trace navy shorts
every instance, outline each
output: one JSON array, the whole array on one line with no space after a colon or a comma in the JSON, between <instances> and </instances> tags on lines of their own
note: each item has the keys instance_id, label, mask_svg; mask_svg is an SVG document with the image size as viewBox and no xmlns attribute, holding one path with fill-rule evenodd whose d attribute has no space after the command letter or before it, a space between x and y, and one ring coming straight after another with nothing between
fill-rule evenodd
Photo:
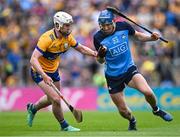
<instances>
[{"instance_id":1,"label":"navy shorts","mask_svg":"<svg viewBox=\"0 0 180 137\"><path fill-rule=\"evenodd\" d=\"M31 76L34 82L37 84L43 80L42 76L37 72L32 69L31 70ZM53 82L61 81L60 80L60 76L58 72L58 70L53 73L48 73L46 72L47 75L52 78Z\"/></svg>"},{"instance_id":2,"label":"navy shorts","mask_svg":"<svg viewBox=\"0 0 180 137\"><path fill-rule=\"evenodd\" d=\"M105 75L108 87L109 93L112 94L119 93L117 92L123 91L123 90L127 84L131 81L132 77L136 74L139 73L139 72L136 66L132 66L127 70L128 71L116 77L112 76Z\"/></svg>"}]
</instances>

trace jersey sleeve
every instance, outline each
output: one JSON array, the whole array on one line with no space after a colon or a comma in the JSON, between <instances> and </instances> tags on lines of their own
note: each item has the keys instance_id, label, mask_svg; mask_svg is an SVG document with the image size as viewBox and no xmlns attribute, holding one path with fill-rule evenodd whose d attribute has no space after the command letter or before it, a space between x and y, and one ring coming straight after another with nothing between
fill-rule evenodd
<instances>
[{"instance_id":1,"label":"jersey sleeve","mask_svg":"<svg viewBox=\"0 0 180 137\"><path fill-rule=\"evenodd\" d=\"M42 53L46 51L49 46L50 46L52 41L48 36L44 35L43 35L39 38L36 48L37 49Z\"/></svg>"},{"instance_id":2,"label":"jersey sleeve","mask_svg":"<svg viewBox=\"0 0 180 137\"><path fill-rule=\"evenodd\" d=\"M71 47L77 47L79 43L78 43L74 37L73 37L71 33L68 38L69 43Z\"/></svg>"},{"instance_id":3,"label":"jersey sleeve","mask_svg":"<svg viewBox=\"0 0 180 137\"><path fill-rule=\"evenodd\" d=\"M129 35L134 35L135 34L135 30L131 25L126 22L124 22L124 23L126 27L129 31Z\"/></svg>"},{"instance_id":4,"label":"jersey sleeve","mask_svg":"<svg viewBox=\"0 0 180 137\"><path fill-rule=\"evenodd\" d=\"M94 35L93 40L94 46L97 51L98 51L99 47L101 46L96 36L97 35Z\"/></svg>"}]
</instances>

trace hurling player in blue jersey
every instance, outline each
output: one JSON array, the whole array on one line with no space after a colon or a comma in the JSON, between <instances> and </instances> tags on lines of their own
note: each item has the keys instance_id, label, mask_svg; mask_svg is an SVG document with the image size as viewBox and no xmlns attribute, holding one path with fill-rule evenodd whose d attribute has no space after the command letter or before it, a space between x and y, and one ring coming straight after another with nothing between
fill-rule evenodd
<instances>
[{"instance_id":1,"label":"hurling player in blue jersey","mask_svg":"<svg viewBox=\"0 0 180 137\"><path fill-rule=\"evenodd\" d=\"M154 115L159 116L166 121L170 121L174 118L168 113L164 111L158 107L155 95L143 76L139 72L132 58L129 45L129 36L133 36L138 40L146 42L147 41L155 41L159 39L159 36L156 32L149 36L143 33L137 31L133 29L131 25L125 22L113 22L114 17L113 13L107 10L103 10L100 14L98 20L99 25L100 29L94 36L94 46L98 52L98 56L97 58L98 62L103 63L105 62L105 75L110 95L114 103L118 109L121 116L128 120L129 120L129 126L128 130L136 130L136 120L128 107L125 102L123 91L126 85L132 88L139 90L144 95L146 100L150 105L152 107L152 111Z\"/></svg>"}]
</instances>

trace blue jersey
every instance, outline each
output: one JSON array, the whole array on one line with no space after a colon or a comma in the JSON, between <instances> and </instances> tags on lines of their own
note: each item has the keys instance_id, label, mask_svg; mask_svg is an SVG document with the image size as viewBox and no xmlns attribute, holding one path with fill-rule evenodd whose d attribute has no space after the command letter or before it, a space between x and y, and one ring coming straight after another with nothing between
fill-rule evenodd
<instances>
[{"instance_id":1,"label":"blue jersey","mask_svg":"<svg viewBox=\"0 0 180 137\"><path fill-rule=\"evenodd\" d=\"M105 46L107 49L106 55L105 58L106 61L105 66L105 74L111 76L119 76L119 75L124 73L127 72L128 68L135 64L134 63L133 58L132 60L129 44L129 35L134 35L135 33L135 31L132 26L125 22L118 22L117 21L115 30L112 34L108 35L105 35L101 30L97 32L94 36L94 45L97 51L101 45Z\"/></svg>"}]
</instances>

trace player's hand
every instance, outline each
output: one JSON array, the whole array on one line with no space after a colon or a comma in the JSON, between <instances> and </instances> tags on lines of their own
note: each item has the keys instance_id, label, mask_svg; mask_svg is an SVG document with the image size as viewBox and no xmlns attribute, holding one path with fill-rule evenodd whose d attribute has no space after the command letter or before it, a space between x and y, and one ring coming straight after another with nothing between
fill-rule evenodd
<instances>
[{"instance_id":1,"label":"player's hand","mask_svg":"<svg viewBox=\"0 0 180 137\"><path fill-rule=\"evenodd\" d=\"M105 57L107 48L104 46L100 46L98 52L98 57L103 58Z\"/></svg>"},{"instance_id":2,"label":"player's hand","mask_svg":"<svg viewBox=\"0 0 180 137\"><path fill-rule=\"evenodd\" d=\"M154 41L159 39L160 35L157 33L152 33L151 35L151 39Z\"/></svg>"},{"instance_id":3,"label":"player's hand","mask_svg":"<svg viewBox=\"0 0 180 137\"><path fill-rule=\"evenodd\" d=\"M43 79L46 84L51 85L51 83L54 81L50 78L52 77L50 77L46 74L43 74L45 75L42 75Z\"/></svg>"},{"instance_id":4,"label":"player's hand","mask_svg":"<svg viewBox=\"0 0 180 137\"><path fill-rule=\"evenodd\" d=\"M98 56L98 52L96 51L94 51L94 55L92 56L97 57Z\"/></svg>"}]
</instances>

